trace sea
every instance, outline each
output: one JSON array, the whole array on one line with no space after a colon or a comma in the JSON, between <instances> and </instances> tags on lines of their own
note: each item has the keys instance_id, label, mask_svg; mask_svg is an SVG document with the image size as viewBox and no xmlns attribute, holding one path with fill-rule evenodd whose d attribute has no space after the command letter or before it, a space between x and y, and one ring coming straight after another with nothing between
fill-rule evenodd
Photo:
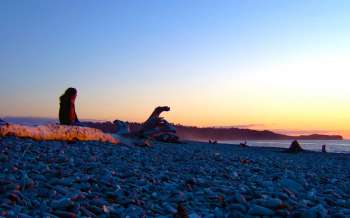
<instances>
[{"instance_id":1,"label":"sea","mask_svg":"<svg viewBox=\"0 0 350 218\"><path fill-rule=\"evenodd\" d=\"M321 152L322 148L322 145L326 145L326 148L327 152L338 153L350 153L350 140L298 140L299 143L303 149L313 151ZM271 147L288 148L291 144L292 140L253 140L249 141L248 139L247 144L247 145L253 147ZM220 141L220 143L235 144L239 144L243 142L241 141Z\"/></svg>"}]
</instances>

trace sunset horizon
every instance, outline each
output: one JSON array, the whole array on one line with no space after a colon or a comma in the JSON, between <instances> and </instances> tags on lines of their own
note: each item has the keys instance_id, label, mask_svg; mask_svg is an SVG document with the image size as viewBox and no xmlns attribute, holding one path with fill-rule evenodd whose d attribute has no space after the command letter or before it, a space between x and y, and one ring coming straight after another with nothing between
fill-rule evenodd
<instances>
[{"instance_id":1,"label":"sunset horizon","mask_svg":"<svg viewBox=\"0 0 350 218\"><path fill-rule=\"evenodd\" d=\"M191 3L180 1L168 3L157 1L152 5L144 2L132 3L107 1L104 5L86 1L83 7L63 1L58 4L45 1L34 2L27 1L20 4L4 1L0 10L2 20L0 62L1 81L0 94L0 117L11 116L58 117L58 99L69 86L78 89L77 108L79 117L86 119L108 120L117 119L142 122L156 105L169 105L174 110L166 115L171 122L197 126L217 126L263 124L253 128L274 130L340 134L350 139L350 89L348 85L350 68L350 30L346 27L350 19L348 12L350 5L343 1L327 2L311 2L297 1L288 3L231 1Z\"/></svg>"}]
</instances>

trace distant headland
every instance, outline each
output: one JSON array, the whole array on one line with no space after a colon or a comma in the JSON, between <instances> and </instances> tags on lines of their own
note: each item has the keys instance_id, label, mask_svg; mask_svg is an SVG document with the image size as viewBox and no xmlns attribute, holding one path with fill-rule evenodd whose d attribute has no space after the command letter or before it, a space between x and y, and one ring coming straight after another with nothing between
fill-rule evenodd
<instances>
[{"instance_id":1,"label":"distant headland","mask_svg":"<svg viewBox=\"0 0 350 218\"><path fill-rule=\"evenodd\" d=\"M219 128L211 127L203 128L177 125L176 127L178 136L181 138L195 140L209 140L213 139L218 140L296 140L294 139L301 140L343 140L343 137L340 135L331 135L315 134L307 135L293 136L276 133L272 131L266 130L258 130L235 128Z\"/></svg>"}]
</instances>

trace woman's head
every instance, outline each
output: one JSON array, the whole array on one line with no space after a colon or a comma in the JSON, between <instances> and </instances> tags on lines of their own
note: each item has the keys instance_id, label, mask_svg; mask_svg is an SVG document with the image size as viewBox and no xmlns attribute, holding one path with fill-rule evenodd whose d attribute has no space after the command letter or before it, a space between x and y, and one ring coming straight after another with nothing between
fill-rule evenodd
<instances>
[{"instance_id":1,"label":"woman's head","mask_svg":"<svg viewBox=\"0 0 350 218\"><path fill-rule=\"evenodd\" d=\"M65 92L60 98L60 100L61 102L69 100L68 101L74 102L77 95L77 91L76 89L71 87L72 88L68 88Z\"/></svg>"}]
</instances>

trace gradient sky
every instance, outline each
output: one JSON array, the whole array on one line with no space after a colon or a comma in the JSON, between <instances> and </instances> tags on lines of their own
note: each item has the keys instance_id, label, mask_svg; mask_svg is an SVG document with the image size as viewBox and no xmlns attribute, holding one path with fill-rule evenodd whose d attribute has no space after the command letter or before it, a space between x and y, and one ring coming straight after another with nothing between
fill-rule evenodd
<instances>
[{"instance_id":1,"label":"gradient sky","mask_svg":"<svg viewBox=\"0 0 350 218\"><path fill-rule=\"evenodd\" d=\"M2 0L0 4L0 116L27 116L56 117L58 113L58 98L68 86L76 87L79 92L76 106L79 117L104 120L119 119L137 121L145 120L156 105L169 105L173 110L165 116L172 122L200 126L227 126L244 125L258 129L273 129L291 133L315 132L324 133L340 133L350 138L350 1L292 0L245 0L237 1L173 0L116 1L62 0L58 1Z\"/></svg>"}]
</instances>

